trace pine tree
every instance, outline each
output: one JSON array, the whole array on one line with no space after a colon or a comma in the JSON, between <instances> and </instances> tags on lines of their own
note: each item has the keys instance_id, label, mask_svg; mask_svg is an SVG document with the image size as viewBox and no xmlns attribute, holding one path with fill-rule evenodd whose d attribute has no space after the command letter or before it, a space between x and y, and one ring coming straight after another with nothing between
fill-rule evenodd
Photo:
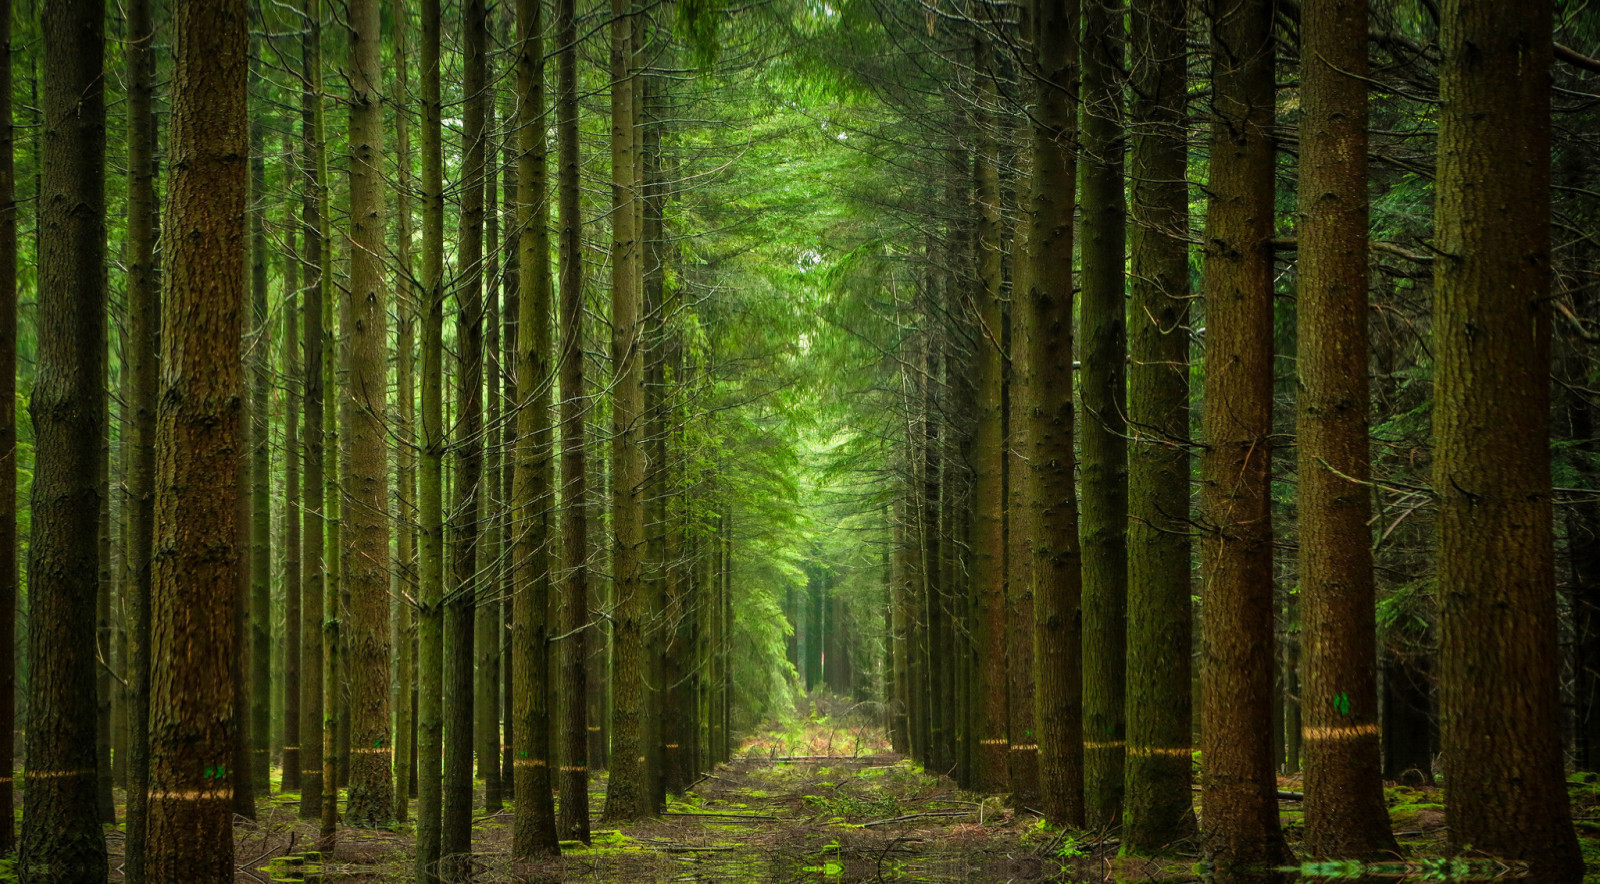
<instances>
[{"instance_id":1,"label":"pine tree","mask_svg":"<svg viewBox=\"0 0 1600 884\"><path fill-rule=\"evenodd\" d=\"M106 345L105 204L104 9L96 2L65 0L44 5L41 24L44 51L42 172L38 202L40 238L35 383L29 401L36 446L31 509L33 524L29 548L28 699L27 763L19 867L23 881L103 882L108 872L97 797L95 643L84 638L94 635L99 578L99 473L106 395L102 375Z\"/></svg>"},{"instance_id":2,"label":"pine tree","mask_svg":"<svg viewBox=\"0 0 1600 884\"><path fill-rule=\"evenodd\" d=\"M235 694L238 668L237 598L216 588L236 585L247 564L238 519L246 440L242 340L245 311L246 212L248 191L247 8L240 0L186 0L175 5L173 23L172 123L163 262L163 388L157 415L156 523L152 609L152 659L162 676L152 679L150 809L144 873L154 881L230 882L234 876L233 807L234 791L249 781L250 771L234 767L245 710Z\"/></svg>"},{"instance_id":3,"label":"pine tree","mask_svg":"<svg viewBox=\"0 0 1600 884\"><path fill-rule=\"evenodd\" d=\"M1315 856L1383 857L1399 853L1390 828L1380 775L1370 491L1368 359L1367 0L1340 0L1308 6L1302 14L1302 141L1300 168L1298 331L1300 576L1302 628L1307 851Z\"/></svg>"},{"instance_id":4,"label":"pine tree","mask_svg":"<svg viewBox=\"0 0 1600 884\"><path fill-rule=\"evenodd\" d=\"M1552 8L1547 1L1494 5L1448 0L1441 8L1440 124L1434 310L1434 487L1439 497L1438 538L1442 743L1446 789L1446 819L1452 845L1529 863L1533 874L1545 880L1577 880L1582 871L1561 763L1549 434L1550 346L1550 83Z\"/></svg>"}]
</instances>

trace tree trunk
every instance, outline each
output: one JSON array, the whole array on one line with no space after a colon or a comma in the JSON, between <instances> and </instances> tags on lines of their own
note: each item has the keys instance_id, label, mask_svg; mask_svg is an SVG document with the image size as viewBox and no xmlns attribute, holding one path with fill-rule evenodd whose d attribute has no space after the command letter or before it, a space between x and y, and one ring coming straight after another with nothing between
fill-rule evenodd
<instances>
[{"instance_id":1,"label":"tree trunk","mask_svg":"<svg viewBox=\"0 0 1600 884\"><path fill-rule=\"evenodd\" d=\"M35 385L28 403L36 434L29 559L27 760L20 865L29 879L70 882L105 881L107 863L97 799L96 716L96 664L93 643L83 639L94 634L98 583L98 465L106 397L101 375L106 317L104 198L105 117L102 72L105 15L98 3L67 0L46 5L41 16L44 53L42 176L38 204L40 234ZM48 868L48 874L32 875L34 867Z\"/></svg>"},{"instance_id":2,"label":"tree trunk","mask_svg":"<svg viewBox=\"0 0 1600 884\"><path fill-rule=\"evenodd\" d=\"M285 551L283 563L284 621L282 792L301 791L300 730L301 638L302 606L301 511L302 501L300 425L303 413L301 392L305 383L300 358L300 261L291 182L285 181L291 192L282 233L286 241L284 272L284 303L283 372L285 380L284 504L283 534ZM285 133L286 179L291 176L296 156L293 136Z\"/></svg>"},{"instance_id":3,"label":"tree trunk","mask_svg":"<svg viewBox=\"0 0 1600 884\"><path fill-rule=\"evenodd\" d=\"M416 687L416 601L418 597L416 479L416 388L415 333L420 294L413 282L412 159L409 112L403 107L396 107L394 117L398 166L397 208L396 343L396 456L397 502L394 576L399 585L393 601L393 638L396 643L396 678L390 695L396 730L393 735L396 822L405 823L409 815L409 798L416 792L413 697ZM409 11L403 8L397 11L394 27L397 96L411 96L409 46Z\"/></svg>"},{"instance_id":4,"label":"tree trunk","mask_svg":"<svg viewBox=\"0 0 1600 884\"><path fill-rule=\"evenodd\" d=\"M495 136L497 104L492 86L485 102L486 164L482 179L486 230L483 262L485 267L484 340L484 411L489 443L485 448L482 536L478 549L479 571L483 578L475 625L474 735L478 777L484 781L484 811L497 813L503 806L499 773L500 668L502 616L502 598L508 586L506 560L502 555L502 512L507 503L500 495L502 462L501 447L493 443L501 418L501 362L499 288L498 140Z\"/></svg>"},{"instance_id":5,"label":"tree trunk","mask_svg":"<svg viewBox=\"0 0 1600 884\"><path fill-rule=\"evenodd\" d=\"M1141 48L1134 54L1130 208L1132 212L1129 329L1128 423L1135 442L1129 457L1127 696L1127 741L1122 836L1130 854L1153 853L1195 833L1191 789L1191 544L1189 538L1189 296L1186 113L1186 0L1135 0L1132 7L1132 43Z\"/></svg>"},{"instance_id":6,"label":"tree trunk","mask_svg":"<svg viewBox=\"0 0 1600 884\"><path fill-rule=\"evenodd\" d=\"M562 553L559 572L561 601L559 656L560 803L558 833L563 838L589 843L587 668L590 630L588 626L588 483L585 444L589 404L585 391L584 360L583 251L578 132L577 30L574 0L555 0L558 89L557 101L560 318L559 358L562 518Z\"/></svg>"},{"instance_id":7,"label":"tree trunk","mask_svg":"<svg viewBox=\"0 0 1600 884\"><path fill-rule=\"evenodd\" d=\"M1122 4L1113 0L1085 0L1082 54L1082 242L1081 358L1083 483L1082 523L1085 794L1086 824L1092 827L1115 827L1120 819L1125 758L1124 669L1126 647L1128 486L1125 414L1125 284L1126 208L1124 200L1121 79L1125 56Z\"/></svg>"},{"instance_id":8,"label":"tree trunk","mask_svg":"<svg viewBox=\"0 0 1600 884\"><path fill-rule=\"evenodd\" d=\"M978 291L973 295L977 321L977 426L973 449L975 477L971 517L973 591L978 602L977 645L979 676L976 791L1003 793L1008 784L1007 698L1005 616L1005 578L1003 456L1006 446L1002 410L1004 384L1003 319L1001 296L1003 254L1000 239L999 147L993 109L998 101L992 50L986 38L975 41L977 94L974 114L978 140L974 168L978 225Z\"/></svg>"},{"instance_id":9,"label":"tree trunk","mask_svg":"<svg viewBox=\"0 0 1600 884\"><path fill-rule=\"evenodd\" d=\"M387 440L387 295L384 276L385 203L379 165L384 152L381 94L380 8L377 0L352 0L350 11L350 220L351 226L350 285L343 299L342 326L345 330L350 464L344 483L349 492L346 540L351 546L350 565L345 577L351 598L341 657L350 675L351 694L347 712L350 737L350 782L345 818L348 825L376 828L390 825L394 818L393 745L390 716L390 553Z\"/></svg>"},{"instance_id":10,"label":"tree trunk","mask_svg":"<svg viewBox=\"0 0 1600 884\"><path fill-rule=\"evenodd\" d=\"M128 86L128 265L126 289L129 351L124 355L132 378L132 399L124 407L132 410L132 461L124 466L128 500L128 580L124 594L130 601L126 614L130 635L128 660L130 765L127 797L124 877L129 884L143 884L146 835L148 830L151 558L154 524L154 446L160 340L160 299L155 247L159 219L155 192L157 123L154 111L155 39L149 0L131 0L127 7L129 41L126 51Z\"/></svg>"},{"instance_id":11,"label":"tree trunk","mask_svg":"<svg viewBox=\"0 0 1600 884\"><path fill-rule=\"evenodd\" d=\"M1368 261L1367 134L1367 0L1338 0L1306 6L1302 19L1302 129L1307 135L1301 146L1298 315L1299 443L1300 590L1302 617L1306 851L1314 856L1376 858L1398 853L1384 802L1380 774L1370 490L1367 312Z\"/></svg>"},{"instance_id":12,"label":"tree trunk","mask_svg":"<svg viewBox=\"0 0 1600 884\"><path fill-rule=\"evenodd\" d=\"M442 819L443 651L444 555L443 504L443 466L445 446L443 415L443 182L440 74L440 0L423 0L421 16L422 140L421 194L423 218L420 306L424 307L421 406L423 460L419 479L420 523L418 634L418 803L416 877L423 884L439 881Z\"/></svg>"},{"instance_id":13,"label":"tree trunk","mask_svg":"<svg viewBox=\"0 0 1600 884\"><path fill-rule=\"evenodd\" d=\"M644 459L642 447L643 365L641 346L641 264L634 201L638 198L635 176L636 140L631 16L638 14L629 0L612 0L611 82L612 225L612 359L614 371L612 406L612 549L615 598L613 668L613 749L603 819L612 823L651 817L654 810L647 755L646 635L649 604L639 565L644 539L642 488Z\"/></svg>"},{"instance_id":14,"label":"tree trunk","mask_svg":"<svg viewBox=\"0 0 1600 884\"><path fill-rule=\"evenodd\" d=\"M302 552L301 741L301 819L321 819L323 798L324 689L323 668L323 630L326 571L324 509L325 475L324 433L323 307L327 287L328 245L324 239L320 197L326 176L322 128L320 25L321 15L320 0L303 0L307 26L302 45L302 64L305 78L302 94L302 162L305 177L302 214L305 239L304 334L303 342L304 394Z\"/></svg>"},{"instance_id":15,"label":"tree trunk","mask_svg":"<svg viewBox=\"0 0 1600 884\"><path fill-rule=\"evenodd\" d=\"M551 792L547 605L551 588L547 509L551 498L550 280L546 167L543 16L540 0L517 0L518 45L517 193L516 212L519 315L516 326L515 401L517 427L513 483L514 523L518 528L512 540L513 640L515 699L515 814L512 858L524 860L560 853Z\"/></svg>"},{"instance_id":16,"label":"tree trunk","mask_svg":"<svg viewBox=\"0 0 1600 884\"><path fill-rule=\"evenodd\" d=\"M17 366L17 241L14 148L15 131L12 97L12 0L0 0L0 853L11 853L17 848L14 803L16 696L16 610L18 597L17 468L16 384ZM130 266L130 290L135 284L133 274L140 266ZM130 204L130 227L138 224ZM130 28L139 22L130 8ZM135 88L130 77L130 94Z\"/></svg>"},{"instance_id":17,"label":"tree trunk","mask_svg":"<svg viewBox=\"0 0 1600 884\"><path fill-rule=\"evenodd\" d=\"M247 11L244 2L209 3L189 1L176 5L173 30L172 119L166 224L169 232L164 253L163 387L157 418L156 526L152 610L152 659L160 662L151 697L151 789L145 873L154 881L230 882L234 877L233 792L248 784L249 770L232 769L244 711L234 693L239 668L235 597L216 588L236 585L245 563L238 518L245 434L241 355L245 292L247 175Z\"/></svg>"},{"instance_id":18,"label":"tree trunk","mask_svg":"<svg viewBox=\"0 0 1600 884\"><path fill-rule=\"evenodd\" d=\"M451 507L458 520L451 531L451 589L445 611L444 712L444 773L441 847L443 879L452 882L468 880L471 867L471 812L473 792L473 721L475 609L478 600L477 555L484 506L482 441L483 413L483 189L486 143L486 10L483 0L468 0L464 10L463 190L457 265L464 277L457 298L456 348L458 353L455 482Z\"/></svg>"},{"instance_id":19,"label":"tree trunk","mask_svg":"<svg viewBox=\"0 0 1600 884\"><path fill-rule=\"evenodd\" d=\"M1528 862L1534 874L1546 880L1577 880L1583 867L1573 829L1562 764L1549 438L1550 308L1550 79L1552 10L1546 0L1509 5L1481 5L1448 0L1441 11L1441 100L1436 218L1439 260L1435 265L1434 487L1440 497L1438 532L1442 738L1447 794L1446 816L1452 845Z\"/></svg>"},{"instance_id":20,"label":"tree trunk","mask_svg":"<svg viewBox=\"0 0 1600 884\"><path fill-rule=\"evenodd\" d=\"M1275 774L1269 735L1274 666L1272 532L1270 510L1273 290L1272 252L1274 173L1270 128L1273 122L1272 0L1209 0L1213 58L1212 140L1204 274L1207 311L1207 353L1201 503L1203 516L1204 620L1202 711L1204 850L1220 867L1278 865L1290 857L1278 820Z\"/></svg>"}]
</instances>

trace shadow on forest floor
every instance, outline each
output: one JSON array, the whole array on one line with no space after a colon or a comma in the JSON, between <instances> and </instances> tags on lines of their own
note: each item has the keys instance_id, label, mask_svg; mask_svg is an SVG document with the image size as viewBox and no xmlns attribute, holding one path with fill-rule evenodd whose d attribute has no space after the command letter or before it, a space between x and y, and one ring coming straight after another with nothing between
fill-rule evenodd
<instances>
[{"instance_id":1,"label":"shadow on forest floor","mask_svg":"<svg viewBox=\"0 0 1600 884\"><path fill-rule=\"evenodd\" d=\"M783 731L775 726L742 745L731 764L719 766L684 795L672 800L664 818L618 828L597 822L604 800L604 774L592 782L591 803L596 820L592 845L564 844L561 859L528 867L509 863L512 811L474 817L475 882L564 882L631 884L650 882L1189 882L1206 880L1192 854L1178 854L1163 862L1117 857L1117 841L1104 833L1052 831L1032 812L1015 813L998 799L961 791L945 776L935 776L890 751L879 728L813 719ZM412 881L412 828L408 825L391 830L340 829L338 847L327 860L305 852L315 843L316 824L295 818L299 796L279 792L258 803L260 819L237 825L238 881L262 884L307 880L335 884ZM1483 861L1415 859L1379 865L1305 864L1298 880L1457 881L1516 879L1516 871ZM1391 787L1388 791L1395 831L1411 857L1437 857L1443 848L1442 792L1435 788ZM1600 882L1600 783L1587 776L1573 779L1574 808L1594 882ZM1284 800L1281 817L1292 844L1299 836L1300 804ZM121 867L121 829L108 835L114 871ZM1291 791L1299 784L1289 778L1280 784Z\"/></svg>"}]
</instances>

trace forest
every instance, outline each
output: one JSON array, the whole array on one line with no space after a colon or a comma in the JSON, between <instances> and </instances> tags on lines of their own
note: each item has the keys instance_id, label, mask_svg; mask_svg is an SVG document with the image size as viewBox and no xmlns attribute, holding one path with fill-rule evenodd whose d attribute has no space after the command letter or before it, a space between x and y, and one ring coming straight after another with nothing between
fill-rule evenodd
<instances>
[{"instance_id":1,"label":"forest","mask_svg":"<svg viewBox=\"0 0 1600 884\"><path fill-rule=\"evenodd\" d=\"M0 882L1031 881L1600 880L1600 863L1600 8L1582 0L0 0L0 816Z\"/></svg>"}]
</instances>

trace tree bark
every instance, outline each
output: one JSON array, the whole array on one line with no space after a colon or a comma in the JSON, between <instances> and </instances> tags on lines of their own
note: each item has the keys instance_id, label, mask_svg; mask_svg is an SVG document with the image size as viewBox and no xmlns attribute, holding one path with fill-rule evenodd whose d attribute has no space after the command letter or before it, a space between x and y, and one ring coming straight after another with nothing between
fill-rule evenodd
<instances>
[{"instance_id":1,"label":"tree bark","mask_svg":"<svg viewBox=\"0 0 1600 884\"><path fill-rule=\"evenodd\" d=\"M1373 859L1398 853L1384 802L1380 767L1370 490L1367 307L1368 266L1367 129L1367 0L1332 0L1307 6L1302 13L1302 128L1299 239L1298 339L1302 342L1298 363L1299 502L1303 686L1306 851L1312 855Z\"/></svg>"},{"instance_id":2,"label":"tree bark","mask_svg":"<svg viewBox=\"0 0 1600 884\"><path fill-rule=\"evenodd\" d=\"M1274 173L1270 128L1273 122L1273 0L1209 0L1213 61L1212 131L1204 274L1208 316L1204 432L1206 443L1201 472L1204 631L1202 685L1204 851L1219 867L1274 866L1290 858L1279 824L1274 767L1269 736L1274 667L1272 530L1270 508L1273 293L1272 253Z\"/></svg>"},{"instance_id":3,"label":"tree bark","mask_svg":"<svg viewBox=\"0 0 1600 884\"><path fill-rule=\"evenodd\" d=\"M152 611L152 686L150 810L145 872L151 880L232 881L234 873L233 792L248 783L250 771L233 769L240 724L246 712L234 692L238 660L235 596L216 588L235 586L245 563L238 521L241 469L246 441L241 355L245 294L246 220L248 184L247 11L245 3L186 0L175 7L173 35L172 118L163 275L164 296L162 392L157 415L156 527Z\"/></svg>"},{"instance_id":4,"label":"tree bark","mask_svg":"<svg viewBox=\"0 0 1600 884\"><path fill-rule=\"evenodd\" d=\"M557 101L560 323L559 358L562 521L562 553L559 571L561 604L558 651L559 669L560 793L558 831L561 838L590 842L588 791L589 731L587 672L590 630L588 626L588 487L586 445L588 406L585 389L584 344L583 248L579 156L577 56L578 43L574 0L555 0L558 90Z\"/></svg>"},{"instance_id":5,"label":"tree bark","mask_svg":"<svg viewBox=\"0 0 1600 884\"><path fill-rule=\"evenodd\" d=\"M1127 740L1122 836L1130 854L1151 854L1195 833L1192 792L1191 661L1192 634L1190 506L1189 318L1188 213L1186 114L1187 0L1137 0L1132 4L1133 84L1130 209L1132 213L1129 321L1128 423L1134 440L1129 459L1127 698Z\"/></svg>"},{"instance_id":6,"label":"tree bark","mask_svg":"<svg viewBox=\"0 0 1600 884\"><path fill-rule=\"evenodd\" d=\"M1504 6L1449 1L1442 5L1438 193L1434 309L1434 487L1439 498L1438 537L1442 735L1450 844L1529 863L1533 874L1545 880L1578 880L1583 867L1571 821L1561 751L1549 436L1550 310L1550 79L1552 11L1546 0Z\"/></svg>"},{"instance_id":7,"label":"tree bark","mask_svg":"<svg viewBox=\"0 0 1600 884\"><path fill-rule=\"evenodd\" d=\"M546 169L543 15L540 0L517 0L518 45L517 192L516 213L519 315L516 325L515 401L517 428L513 478L514 532L512 543L513 629L511 647L516 687L513 731L516 808L512 849L513 859L525 860L559 853L554 805L551 799L548 625L549 598L551 587L547 512L551 499L551 360L549 244Z\"/></svg>"},{"instance_id":8,"label":"tree bark","mask_svg":"<svg viewBox=\"0 0 1600 884\"><path fill-rule=\"evenodd\" d=\"M96 663L93 644L99 576L98 471L106 398L102 375L106 316L104 190L105 114L103 87L104 15L99 3L67 0L45 5L41 25L44 48L42 173L38 205L40 235L35 385L28 403L36 434L29 556L27 778L19 866L24 881L100 882L106 879L107 863L97 799L96 716Z\"/></svg>"}]
</instances>

